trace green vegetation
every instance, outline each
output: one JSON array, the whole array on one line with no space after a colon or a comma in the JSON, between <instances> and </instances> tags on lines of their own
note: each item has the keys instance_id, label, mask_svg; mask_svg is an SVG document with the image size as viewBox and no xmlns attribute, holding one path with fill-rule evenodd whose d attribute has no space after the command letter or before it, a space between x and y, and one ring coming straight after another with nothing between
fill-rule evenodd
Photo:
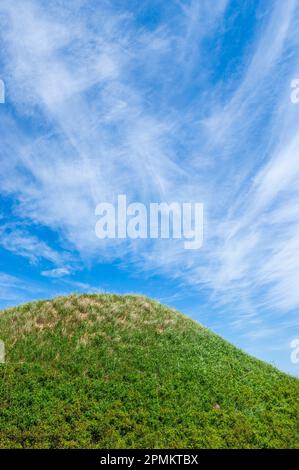
<instances>
[{"instance_id":1,"label":"green vegetation","mask_svg":"<svg viewBox=\"0 0 299 470\"><path fill-rule=\"evenodd\" d=\"M72 296L47 301L37 302L0 312L0 337L6 344L6 364L0 364L0 448L264 448L268 447L293 448L299 445L299 381L282 373L270 366L245 354L199 324L173 310L145 298L136 296L96 295Z\"/></svg>"}]
</instances>

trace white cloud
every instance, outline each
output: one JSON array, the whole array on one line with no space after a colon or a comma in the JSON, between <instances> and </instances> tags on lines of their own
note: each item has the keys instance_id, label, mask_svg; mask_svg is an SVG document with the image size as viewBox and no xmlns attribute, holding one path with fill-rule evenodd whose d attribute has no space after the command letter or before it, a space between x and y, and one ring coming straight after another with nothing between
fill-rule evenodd
<instances>
[{"instance_id":1,"label":"white cloud","mask_svg":"<svg viewBox=\"0 0 299 470\"><path fill-rule=\"evenodd\" d=\"M0 307L2 302L12 301L15 302L19 302L23 300L24 294L29 288L28 284L23 280L15 276L2 272L0 272Z\"/></svg>"},{"instance_id":2,"label":"white cloud","mask_svg":"<svg viewBox=\"0 0 299 470\"><path fill-rule=\"evenodd\" d=\"M2 190L19 201L15 213L36 224L42 224L58 232L70 249L77 251L83 260L101 261L107 257L134 264L134 269L163 273L199 288L208 288L213 293L212 302L227 302L250 313L243 321L256 321L255 312L258 308L291 310L299 307L298 218L298 116L288 99L290 76L299 64L295 56L288 53L286 61L283 54L298 43L295 36L299 13L296 1L275 2L267 20L263 21L242 63L242 70L226 86L226 94L222 97L223 81L208 84L208 90L191 103L176 107L179 84L172 88L171 73L180 78L181 69L186 70L181 86L189 85L194 60L203 65L208 58L202 42L220 25L229 2L220 1L212 8L210 2L178 2L183 13L178 18L183 27L174 30L169 23L148 34L137 28L128 16L111 12L104 1L94 18L79 16L76 1L72 12L65 6L41 10L37 2L2 2L0 9L8 17L3 34L7 57L6 70L11 86L13 104L20 113L42 123L42 129L29 135L7 118L3 151L8 156L3 165ZM201 201L205 203L207 217L205 247L197 255L187 253L175 242L136 243L124 242L99 244L94 232L96 204L103 201L113 202L122 193L142 202ZM31 235L18 231L2 240L3 246L34 261L40 256L61 267L60 255ZM164 102L156 93L159 86L166 90ZM136 79L136 72L144 74L141 81Z\"/></svg>"},{"instance_id":3,"label":"white cloud","mask_svg":"<svg viewBox=\"0 0 299 470\"><path fill-rule=\"evenodd\" d=\"M56 269L46 270L41 272L41 275L46 277L55 278L59 278L70 275L71 274L71 270L68 268L54 268Z\"/></svg>"},{"instance_id":4,"label":"white cloud","mask_svg":"<svg viewBox=\"0 0 299 470\"><path fill-rule=\"evenodd\" d=\"M24 230L7 224L2 226L0 230L0 245L7 250L24 257L28 258L30 262L35 263L42 258L56 264L62 259L62 255L57 252L50 247L45 242L30 234Z\"/></svg>"}]
</instances>

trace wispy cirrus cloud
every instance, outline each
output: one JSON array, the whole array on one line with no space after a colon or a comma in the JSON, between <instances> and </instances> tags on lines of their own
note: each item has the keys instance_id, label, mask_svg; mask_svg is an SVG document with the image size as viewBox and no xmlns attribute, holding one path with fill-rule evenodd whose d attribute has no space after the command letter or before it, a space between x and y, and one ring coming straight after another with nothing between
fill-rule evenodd
<instances>
[{"instance_id":1,"label":"wispy cirrus cloud","mask_svg":"<svg viewBox=\"0 0 299 470\"><path fill-rule=\"evenodd\" d=\"M59 263L63 256L52 248L46 243L35 236L27 232L23 229L8 224L2 226L0 230L0 245L7 250L12 252L18 255L29 259L30 262L35 263L41 258L42 258L55 264Z\"/></svg>"},{"instance_id":2,"label":"wispy cirrus cloud","mask_svg":"<svg viewBox=\"0 0 299 470\"><path fill-rule=\"evenodd\" d=\"M20 295L20 291L24 290L26 286L23 281L22 281L15 276L10 275L6 273L0 272L0 300L7 300L16 299L19 293L19 297Z\"/></svg>"},{"instance_id":3,"label":"wispy cirrus cloud","mask_svg":"<svg viewBox=\"0 0 299 470\"><path fill-rule=\"evenodd\" d=\"M269 333L278 330L271 324L283 314L292 322L292 314L299 306L299 249L298 136L299 109L290 102L290 82L299 72L299 61L296 55L298 41L299 9L296 0L276 1L269 7L260 1L254 10L251 2L243 2L239 11L230 0L206 1L161 2L160 19L156 24L143 24L140 18L145 15L148 2L132 11L128 2L116 8L112 2L72 2L72 7L55 1L50 4L31 0L13 3L3 0L0 7L2 25L1 36L5 50L4 65L11 105L15 113L4 113L1 144L3 163L0 185L2 192L16 200L13 215L31 225L31 234L16 231L13 236L3 232L2 245L7 249L33 260L41 257L55 265L53 269L42 269L43 276L62 275L61 247L51 248L34 233L36 224L50 228L83 265L91 265L107 259L131 266L132 271L162 274L205 294L207 308L222 312L221 321L237 329L251 329L252 336L260 340L263 335L255 330L258 326ZM127 194L130 201L203 201L206 208L205 246L199 253L186 253L180 244L170 241L113 241L100 244L94 233L96 203L103 201L115 202L118 194ZM246 15L249 37L240 32L239 24ZM229 55L227 38L230 34L235 42Z\"/></svg>"},{"instance_id":4,"label":"wispy cirrus cloud","mask_svg":"<svg viewBox=\"0 0 299 470\"><path fill-rule=\"evenodd\" d=\"M63 267L59 267L61 268L57 268L49 270L42 271L41 274L43 276L53 278L61 278L67 276L71 274L71 270L69 268Z\"/></svg>"}]
</instances>

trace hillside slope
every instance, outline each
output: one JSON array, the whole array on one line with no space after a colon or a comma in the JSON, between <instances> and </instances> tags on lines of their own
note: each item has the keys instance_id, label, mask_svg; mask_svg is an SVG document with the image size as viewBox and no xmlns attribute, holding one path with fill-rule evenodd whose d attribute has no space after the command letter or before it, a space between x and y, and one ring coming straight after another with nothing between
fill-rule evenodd
<instances>
[{"instance_id":1,"label":"hillside slope","mask_svg":"<svg viewBox=\"0 0 299 470\"><path fill-rule=\"evenodd\" d=\"M0 365L0 447L51 448L79 447L124 448L212 448L299 447L299 411L298 407L299 381L280 372L274 368L245 354L199 324L176 312L157 303L138 296L90 295L73 296L42 302L36 302L0 312L0 337L6 345L6 363Z\"/></svg>"}]
</instances>

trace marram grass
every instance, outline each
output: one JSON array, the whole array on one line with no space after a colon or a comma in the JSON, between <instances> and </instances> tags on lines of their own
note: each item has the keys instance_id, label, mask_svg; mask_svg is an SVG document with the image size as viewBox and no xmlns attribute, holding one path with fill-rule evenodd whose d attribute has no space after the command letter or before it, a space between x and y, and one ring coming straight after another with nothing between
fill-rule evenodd
<instances>
[{"instance_id":1,"label":"marram grass","mask_svg":"<svg viewBox=\"0 0 299 470\"><path fill-rule=\"evenodd\" d=\"M0 337L6 344L6 363L0 365L0 448L299 448L299 381L245 354L199 324L175 311L143 297L107 295L74 295L47 301L35 302L0 312Z\"/></svg>"}]
</instances>

